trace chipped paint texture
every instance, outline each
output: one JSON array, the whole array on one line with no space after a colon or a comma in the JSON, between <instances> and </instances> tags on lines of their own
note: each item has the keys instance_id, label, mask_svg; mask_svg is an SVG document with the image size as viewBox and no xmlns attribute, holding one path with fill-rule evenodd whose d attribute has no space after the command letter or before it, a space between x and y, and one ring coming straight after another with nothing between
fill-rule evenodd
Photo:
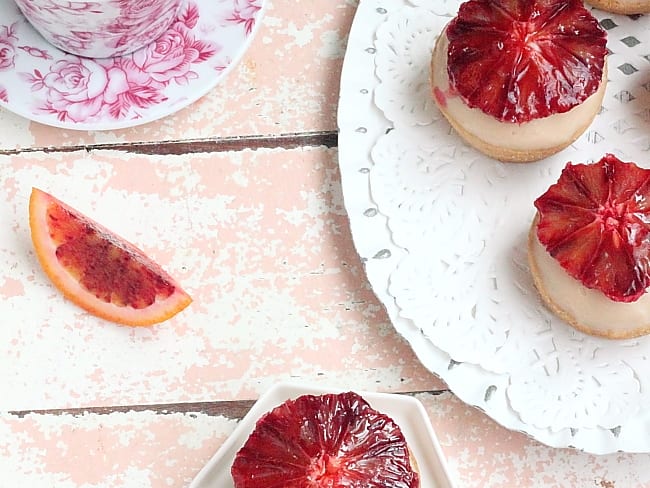
<instances>
[{"instance_id":1,"label":"chipped paint texture","mask_svg":"<svg viewBox=\"0 0 650 488\"><path fill-rule=\"evenodd\" d=\"M0 310L4 321L0 333L0 375L4 381L0 410L14 410L126 404L254 398L277 380L293 378L358 388L394 391L429 389L441 384L418 363L407 344L393 331L383 309L370 289L352 243L341 194L336 151L324 148L268 150L177 156L144 156L118 152L35 153L0 157L0 225L13 231L0 234ZM180 282L195 300L190 307L171 320L150 328L128 328L95 318L63 298L42 272L31 245L28 221L28 199L32 185L48 191L139 246Z\"/></svg>"},{"instance_id":2,"label":"chipped paint texture","mask_svg":"<svg viewBox=\"0 0 650 488\"><path fill-rule=\"evenodd\" d=\"M262 26L243 58L221 83L200 100L175 114L154 122L130 129L104 132L92 132L57 129L27 121L0 108L0 150L33 147L63 146L125 142L174 140L312 131L336 130L336 104L338 99L339 79L349 29L356 7L349 2L326 0L305 1L285 0L270 0Z\"/></svg>"},{"instance_id":3,"label":"chipped paint texture","mask_svg":"<svg viewBox=\"0 0 650 488\"><path fill-rule=\"evenodd\" d=\"M176 414L158 415L152 412L131 412L102 415L88 414L74 417L70 415L29 415L24 418L8 416L0 417L0 487L54 487L61 488L140 487L185 487L234 429L237 421L200 414Z\"/></svg>"},{"instance_id":4,"label":"chipped paint texture","mask_svg":"<svg viewBox=\"0 0 650 488\"><path fill-rule=\"evenodd\" d=\"M70 415L29 415L24 418L8 415L0 416L0 487L111 488L117 486L125 488L142 488L185 487L234 430L237 421L198 413L157 414L152 412L130 412L126 413ZM450 394L438 395L421 394L416 397L424 404L441 444L450 472L458 488L551 487L641 488L650 486L650 475L647 470L650 454L617 454L594 456L571 450L548 448L521 434L507 431L480 412L463 404Z\"/></svg>"}]
</instances>

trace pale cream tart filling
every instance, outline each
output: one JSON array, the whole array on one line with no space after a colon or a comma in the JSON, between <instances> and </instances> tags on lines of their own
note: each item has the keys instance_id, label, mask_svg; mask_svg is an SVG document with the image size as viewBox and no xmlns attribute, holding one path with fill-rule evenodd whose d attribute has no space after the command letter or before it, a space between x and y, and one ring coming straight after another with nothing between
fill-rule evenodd
<instances>
[{"instance_id":1,"label":"pale cream tart filling","mask_svg":"<svg viewBox=\"0 0 650 488\"><path fill-rule=\"evenodd\" d=\"M535 284L544 300L555 313L576 328L588 333L611 338L633 337L647 333L650 329L650 294L646 293L634 302L619 302L610 299L599 290L587 288L579 281L570 276L562 267L545 249L536 236L536 219L529 234L529 259Z\"/></svg>"}]
</instances>

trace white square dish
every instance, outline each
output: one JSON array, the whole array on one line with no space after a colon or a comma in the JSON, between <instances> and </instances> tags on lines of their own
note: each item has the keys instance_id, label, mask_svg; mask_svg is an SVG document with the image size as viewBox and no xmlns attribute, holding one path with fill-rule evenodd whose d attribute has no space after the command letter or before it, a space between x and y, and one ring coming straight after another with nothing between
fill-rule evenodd
<instances>
[{"instance_id":1,"label":"white square dish","mask_svg":"<svg viewBox=\"0 0 650 488\"><path fill-rule=\"evenodd\" d=\"M391 417L400 427L416 460L421 479L421 488L453 488L439 443L422 404L415 398L398 394L358 392L375 409ZM279 383L263 394L241 421L233 433L192 481L189 488L235 488L229 471L236 454L246 441L253 430L258 419L264 414L285 401L306 394L340 393L341 389L332 389L287 383Z\"/></svg>"}]
</instances>

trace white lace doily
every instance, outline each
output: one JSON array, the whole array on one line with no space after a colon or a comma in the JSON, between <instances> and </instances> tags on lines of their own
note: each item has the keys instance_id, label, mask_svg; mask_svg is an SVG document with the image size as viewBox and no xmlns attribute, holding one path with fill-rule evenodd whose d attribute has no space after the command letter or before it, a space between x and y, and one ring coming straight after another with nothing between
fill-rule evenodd
<instances>
[{"instance_id":1,"label":"white lace doily","mask_svg":"<svg viewBox=\"0 0 650 488\"><path fill-rule=\"evenodd\" d=\"M650 336L634 340L618 341L594 338L575 331L545 309L534 290L527 265L526 236L534 213L533 200L557 179L566 161L583 162L598 159L608 152L650 168L650 17L620 16L592 10L608 33L609 81L602 111L582 137L568 149L541 162L522 165L500 163L481 155L461 140L431 102L429 87L429 60L436 36L457 11L460 0L362 0L352 26L342 76L339 112L339 156L345 202L350 218L353 238L375 292L386 307L396 329L407 339L423 364L446 381L459 398L478 407L507 428L522 431L551 446L579 448L596 454L619 451L650 452Z\"/></svg>"}]
</instances>

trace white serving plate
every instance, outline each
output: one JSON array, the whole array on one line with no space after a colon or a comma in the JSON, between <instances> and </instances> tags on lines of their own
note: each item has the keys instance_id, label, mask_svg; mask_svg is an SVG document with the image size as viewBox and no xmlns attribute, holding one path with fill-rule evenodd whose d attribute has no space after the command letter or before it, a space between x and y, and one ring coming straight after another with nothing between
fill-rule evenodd
<instances>
[{"instance_id":1,"label":"white serving plate","mask_svg":"<svg viewBox=\"0 0 650 488\"><path fill-rule=\"evenodd\" d=\"M421 478L421 488L452 488L453 484L448 473L440 446L423 406L417 399L405 395L367 392L357 392L374 408L391 417L400 427L416 460ZM230 468L238 451L242 447L253 430L258 419L264 414L287 400L306 394L338 393L342 390L287 383L281 383L274 386L262 395L238 425L233 433L192 481L189 488L233 488L234 486L230 473Z\"/></svg>"},{"instance_id":2,"label":"white serving plate","mask_svg":"<svg viewBox=\"0 0 650 488\"><path fill-rule=\"evenodd\" d=\"M463 142L433 104L428 81L431 50L437 36L456 13L462 0L361 0L351 28L342 72L338 115L339 135L339 164L345 205L350 221L353 240L375 294L384 305L395 329L407 340L424 366L442 379L461 400L480 409L504 427L525 433L548 446L575 448L600 455L620 451L650 453L650 336L618 341L593 337L576 331L546 309L533 286L526 258L526 238L534 213L533 200L555 182L567 161L590 162L608 153L650 168L650 84L647 76L650 17L614 15L591 9L608 36L608 82L602 109L586 132L567 149L542 161L524 165L503 164L485 157Z\"/></svg>"}]
</instances>

